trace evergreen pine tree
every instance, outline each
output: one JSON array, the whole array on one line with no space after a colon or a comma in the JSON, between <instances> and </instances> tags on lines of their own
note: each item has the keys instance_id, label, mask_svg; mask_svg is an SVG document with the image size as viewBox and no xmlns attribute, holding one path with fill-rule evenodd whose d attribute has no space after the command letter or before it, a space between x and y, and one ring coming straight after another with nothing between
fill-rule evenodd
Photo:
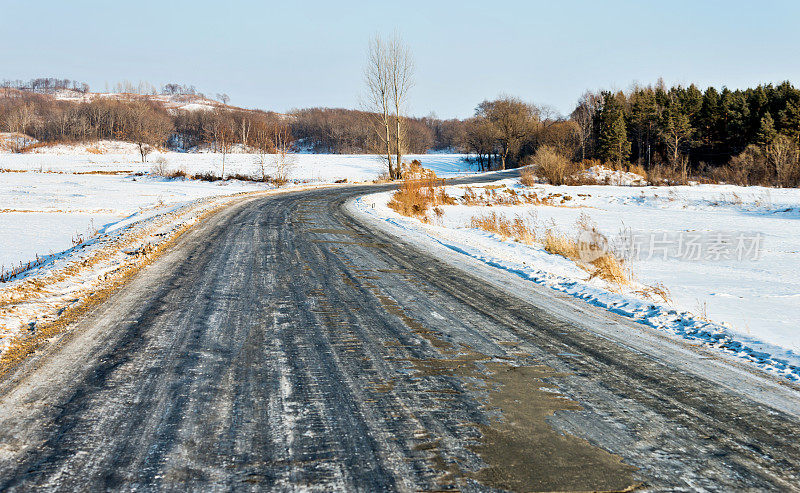
<instances>
[{"instance_id":1,"label":"evergreen pine tree","mask_svg":"<svg viewBox=\"0 0 800 493\"><path fill-rule=\"evenodd\" d=\"M779 113L780 133L786 135L792 139L797 143L800 144L800 101L788 101L784 110Z\"/></svg>"},{"instance_id":2,"label":"evergreen pine tree","mask_svg":"<svg viewBox=\"0 0 800 493\"><path fill-rule=\"evenodd\" d=\"M757 145L766 146L772 143L777 135L777 132L774 125L774 120L768 111L761 119L760 126L756 138Z\"/></svg>"},{"instance_id":3,"label":"evergreen pine tree","mask_svg":"<svg viewBox=\"0 0 800 493\"><path fill-rule=\"evenodd\" d=\"M654 91L649 88L636 90L631 96L631 120L632 130L635 135L637 161L640 165L643 161L648 168L650 166L656 127L658 116L658 108Z\"/></svg>"},{"instance_id":4,"label":"evergreen pine tree","mask_svg":"<svg viewBox=\"0 0 800 493\"><path fill-rule=\"evenodd\" d=\"M598 156L603 160L621 165L623 161L627 160L630 153L631 145L627 137L627 131L624 116L624 109L616 96L609 92L603 92L603 103L599 115L598 152Z\"/></svg>"},{"instance_id":5,"label":"evergreen pine tree","mask_svg":"<svg viewBox=\"0 0 800 493\"><path fill-rule=\"evenodd\" d=\"M715 146L718 141L719 129L719 124L721 120L719 99L719 94L714 87L709 87L704 94L701 108L697 120L697 127L700 133L699 137L703 145L709 148Z\"/></svg>"},{"instance_id":6,"label":"evergreen pine tree","mask_svg":"<svg viewBox=\"0 0 800 493\"><path fill-rule=\"evenodd\" d=\"M677 101L673 101L664 111L662 115L661 128L662 137L667 148L668 153L668 157L671 163L677 164L681 156L687 149L691 143L693 132L688 116L682 110L681 106Z\"/></svg>"}]
</instances>

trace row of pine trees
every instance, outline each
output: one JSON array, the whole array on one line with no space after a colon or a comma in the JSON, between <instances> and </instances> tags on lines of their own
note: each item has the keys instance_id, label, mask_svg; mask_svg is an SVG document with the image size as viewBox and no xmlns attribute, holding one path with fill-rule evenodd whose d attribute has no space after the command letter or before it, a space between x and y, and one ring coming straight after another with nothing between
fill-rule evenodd
<instances>
[{"instance_id":1,"label":"row of pine trees","mask_svg":"<svg viewBox=\"0 0 800 493\"><path fill-rule=\"evenodd\" d=\"M634 163L648 169L658 165L688 168L695 171L703 171L729 164L734 158L752 147L766 149L778 139L796 147L800 144L800 91L787 81L775 87L771 84L744 90L717 89L711 86L703 92L694 85L666 88L660 81L656 86L636 87L626 92L585 93L571 116L579 125L584 136L581 150L582 158L594 158L617 164Z\"/></svg>"}]
</instances>

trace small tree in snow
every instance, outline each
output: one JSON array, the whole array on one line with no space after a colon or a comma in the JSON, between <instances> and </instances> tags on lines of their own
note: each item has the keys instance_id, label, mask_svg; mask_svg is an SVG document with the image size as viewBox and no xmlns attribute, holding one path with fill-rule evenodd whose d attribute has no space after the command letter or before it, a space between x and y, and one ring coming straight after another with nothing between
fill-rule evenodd
<instances>
[{"instance_id":1,"label":"small tree in snow","mask_svg":"<svg viewBox=\"0 0 800 493\"><path fill-rule=\"evenodd\" d=\"M273 130L273 138L272 140L276 155L276 180L282 184L288 181L288 171L294 164L293 156L290 152L293 140L290 129L287 125L279 124L275 124Z\"/></svg>"}]
</instances>

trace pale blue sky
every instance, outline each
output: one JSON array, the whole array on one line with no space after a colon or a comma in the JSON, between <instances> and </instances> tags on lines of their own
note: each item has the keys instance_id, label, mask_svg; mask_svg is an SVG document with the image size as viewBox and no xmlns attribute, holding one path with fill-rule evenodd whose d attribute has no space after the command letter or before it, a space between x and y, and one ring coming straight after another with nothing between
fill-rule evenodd
<instances>
[{"instance_id":1,"label":"pale blue sky","mask_svg":"<svg viewBox=\"0 0 800 493\"><path fill-rule=\"evenodd\" d=\"M399 30L416 57L417 77L410 103L411 113L422 116L433 111L441 117L468 117L481 100L506 93L568 113L584 89L628 88L634 80L647 84L662 76L669 83L746 87L761 82L800 81L800 1L648 1L487 1L284 1L278 2L232 1L34 1L0 0L0 47L0 78L21 79L47 75L88 81L95 91L122 80L147 81L159 86L172 81L196 85L205 94L229 93L232 104L282 111L307 106L356 107L363 87L362 72L368 40L375 33Z\"/></svg>"}]
</instances>

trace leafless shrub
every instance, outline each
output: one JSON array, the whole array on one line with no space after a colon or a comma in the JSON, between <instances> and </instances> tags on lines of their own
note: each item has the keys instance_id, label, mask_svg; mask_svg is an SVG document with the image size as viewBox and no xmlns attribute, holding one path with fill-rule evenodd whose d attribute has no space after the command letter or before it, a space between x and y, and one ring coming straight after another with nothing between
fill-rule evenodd
<instances>
[{"instance_id":1,"label":"leafless shrub","mask_svg":"<svg viewBox=\"0 0 800 493\"><path fill-rule=\"evenodd\" d=\"M576 168L574 164L568 159L557 152L552 148L548 146L542 146L536 152L532 159L533 164L538 174L545 178L551 185L563 185L574 172Z\"/></svg>"},{"instance_id":2,"label":"leafless shrub","mask_svg":"<svg viewBox=\"0 0 800 493\"><path fill-rule=\"evenodd\" d=\"M151 174L155 176L163 177L167 177L170 173L168 167L168 161L164 156L160 156L156 158L151 167Z\"/></svg>"},{"instance_id":3,"label":"leafless shrub","mask_svg":"<svg viewBox=\"0 0 800 493\"><path fill-rule=\"evenodd\" d=\"M797 187L800 183L800 151L797 144L789 138L783 135L778 135L774 140L765 147L764 152L769 166L774 172L776 185L784 187Z\"/></svg>"}]
</instances>

